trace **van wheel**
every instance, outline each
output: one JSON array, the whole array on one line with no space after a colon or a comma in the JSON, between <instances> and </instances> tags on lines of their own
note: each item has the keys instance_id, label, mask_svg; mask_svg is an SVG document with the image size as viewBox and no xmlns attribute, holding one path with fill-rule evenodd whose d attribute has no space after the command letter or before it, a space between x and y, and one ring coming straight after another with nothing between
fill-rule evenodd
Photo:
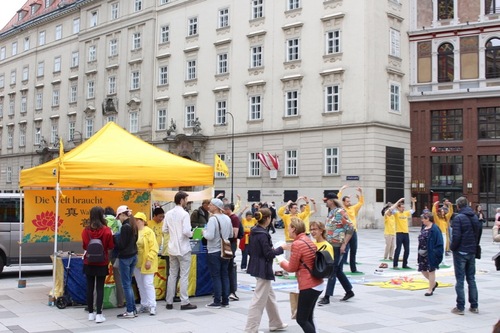
<instances>
[{"instance_id":1,"label":"van wheel","mask_svg":"<svg viewBox=\"0 0 500 333\"><path fill-rule=\"evenodd\" d=\"M3 272L4 266L5 265L3 257L0 255L0 274Z\"/></svg>"}]
</instances>

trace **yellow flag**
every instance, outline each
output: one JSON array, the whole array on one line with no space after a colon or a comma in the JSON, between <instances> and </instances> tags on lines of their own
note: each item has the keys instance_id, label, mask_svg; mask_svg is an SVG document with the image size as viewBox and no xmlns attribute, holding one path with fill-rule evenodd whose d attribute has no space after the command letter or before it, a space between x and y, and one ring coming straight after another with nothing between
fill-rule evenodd
<instances>
[{"instance_id":1,"label":"yellow flag","mask_svg":"<svg viewBox=\"0 0 500 333\"><path fill-rule=\"evenodd\" d=\"M59 140L59 169L64 169L63 160L62 160L64 156L64 150L63 141L61 137Z\"/></svg>"},{"instance_id":2,"label":"yellow flag","mask_svg":"<svg viewBox=\"0 0 500 333\"><path fill-rule=\"evenodd\" d=\"M215 167L215 171L218 172L223 173L226 177L227 179L229 176L229 170L227 166L223 160L216 154L215 155L215 164L214 162Z\"/></svg>"}]
</instances>

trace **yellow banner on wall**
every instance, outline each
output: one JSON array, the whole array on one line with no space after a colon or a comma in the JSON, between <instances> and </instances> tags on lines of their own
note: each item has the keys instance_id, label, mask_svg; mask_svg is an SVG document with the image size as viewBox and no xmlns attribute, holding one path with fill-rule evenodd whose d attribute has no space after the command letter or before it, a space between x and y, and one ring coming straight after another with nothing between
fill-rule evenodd
<instances>
[{"instance_id":1,"label":"yellow banner on wall","mask_svg":"<svg viewBox=\"0 0 500 333\"><path fill-rule=\"evenodd\" d=\"M149 219L150 217L150 193L147 191L141 191L129 190L123 191L101 190L64 190L60 196L59 201L58 232L58 242L81 241L81 233L84 226L88 221L90 209L95 206L100 206L104 208L110 206L116 211L117 207L121 205L126 205L135 213L139 211L144 212ZM49 242L54 241L56 200L56 192L53 190L26 190L24 194L24 235L23 242Z\"/></svg>"}]
</instances>

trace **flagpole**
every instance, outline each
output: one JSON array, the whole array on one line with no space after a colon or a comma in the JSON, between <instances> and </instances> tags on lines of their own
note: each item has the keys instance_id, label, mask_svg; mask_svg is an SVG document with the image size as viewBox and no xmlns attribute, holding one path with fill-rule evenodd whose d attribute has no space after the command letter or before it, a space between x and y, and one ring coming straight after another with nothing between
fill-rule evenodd
<instances>
[{"instance_id":1,"label":"flagpole","mask_svg":"<svg viewBox=\"0 0 500 333\"><path fill-rule=\"evenodd\" d=\"M232 125L231 130L231 203L234 203L233 197L234 183L234 118L231 112L226 112L229 116L230 114L232 122L231 120Z\"/></svg>"}]
</instances>

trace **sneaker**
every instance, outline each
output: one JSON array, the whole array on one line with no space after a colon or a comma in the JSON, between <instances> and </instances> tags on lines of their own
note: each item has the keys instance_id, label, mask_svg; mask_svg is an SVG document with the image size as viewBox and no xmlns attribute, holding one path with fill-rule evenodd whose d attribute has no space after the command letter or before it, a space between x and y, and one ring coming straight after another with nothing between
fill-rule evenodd
<instances>
[{"instance_id":1,"label":"sneaker","mask_svg":"<svg viewBox=\"0 0 500 333\"><path fill-rule=\"evenodd\" d=\"M181 305L181 310L190 310L197 309L197 306L190 303L183 305Z\"/></svg>"},{"instance_id":2,"label":"sneaker","mask_svg":"<svg viewBox=\"0 0 500 333\"><path fill-rule=\"evenodd\" d=\"M152 316L156 315L156 307L153 306L149 308L149 312L150 316Z\"/></svg>"},{"instance_id":3,"label":"sneaker","mask_svg":"<svg viewBox=\"0 0 500 333\"><path fill-rule=\"evenodd\" d=\"M219 304L211 303L204 306L207 308L220 309L221 307L221 305Z\"/></svg>"},{"instance_id":4,"label":"sneaker","mask_svg":"<svg viewBox=\"0 0 500 333\"><path fill-rule=\"evenodd\" d=\"M474 308L470 307L469 310L469 311L473 313L478 314L479 312L478 308Z\"/></svg>"},{"instance_id":5,"label":"sneaker","mask_svg":"<svg viewBox=\"0 0 500 333\"><path fill-rule=\"evenodd\" d=\"M330 304L329 298L325 297L324 297L320 299L318 303L318 306L322 306Z\"/></svg>"},{"instance_id":6,"label":"sneaker","mask_svg":"<svg viewBox=\"0 0 500 333\"><path fill-rule=\"evenodd\" d=\"M347 292L343 298L342 297L341 301L346 301L355 296L355 295L352 290L348 292Z\"/></svg>"},{"instance_id":7,"label":"sneaker","mask_svg":"<svg viewBox=\"0 0 500 333\"><path fill-rule=\"evenodd\" d=\"M414 269L412 267L408 266L404 266L401 268L406 269Z\"/></svg>"},{"instance_id":8,"label":"sneaker","mask_svg":"<svg viewBox=\"0 0 500 333\"><path fill-rule=\"evenodd\" d=\"M451 312L451 313L459 315L464 315L464 310L461 310L456 307L452 309Z\"/></svg>"},{"instance_id":9,"label":"sneaker","mask_svg":"<svg viewBox=\"0 0 500 333\"><path fill-rule=\"evenodd\" d=\"M279 327L271 327L269 328L271 332L275 331L279 331L284 330L288 327L288 324L284 323Z\"/></svg>"},{"instance_id":10,"label":"sneaker","mask_svg":"<svg viewBox=\"0 0 500 333\"><path fill-rule=\"evenodd\" d=\"M144 313L148 313L150 311L149 307L141 305L137 311L139 314Z\"/></svg>"},{"instance_id":11,"label":"sneaker","mask_svg":"<svg viewBox=\"0 0 500 333\"><path fill-rule=\"evenodd\" d=\"M229 299L233 301L238 301L239 299L239 297L234 293L232 293L229 295Z\"/></svg>"},{"instance_id":12,"label":"sneaker","mask_svg":"<svg viewBox=\"0 0 500 333\"><path fill-rule=\"evenodd\" d=\"M93 313L89 313L88 316L88 320L90 321L94 321L96 318L96 313L92 312Z\"/></svg>"},{"instance_id":13,"label":"sneaker","mask_svg":"<svg viewBox=\"0 0 500 333\"><path fill-rule=\"evenodd\" d=\"M137 316L133 313L135 312L127 312L117 315L117 318L122 319L127 319L134 318Z\"/></svg>"},{"instance_id":14,"label":"sneaker","mask_svg":"<svg viewBox=\"0 0 500 333\"><path fill-rule=\"evenodd\" d=\"M95 321L97 322L95 323L102 323L106 321L106 319L103 314L97 314L96 317Z\"/></svg>"},{"instance_id":15,"label":"sneaker","mask_svg":"<svg viewBox=\"0 0 500 333\"><path fill-rule=\"evenodd\" d=\"M221 308L225 308L226 309L230 307L229 304L221 304Z\"/></svg>"},{"instance_id":16,"label":"sneaker","mask_svg":"<svg viewBox=\"0 0 500 333\"><path fill-rule=\"evenodd\" d=\"M181 300L179 296L174 296L173 301L174 302L181 302Z\"/></svg>"},{"instance_id":17,"label":"sneaker","mask_svg":"<svg viewBox=\"0 0 500 333\"><path fill-rule=\"evenodd\" d=\"M168 310L172 310L173 308L173 304L166 304L166 309Z\"/></svg>"}]
</instances>

